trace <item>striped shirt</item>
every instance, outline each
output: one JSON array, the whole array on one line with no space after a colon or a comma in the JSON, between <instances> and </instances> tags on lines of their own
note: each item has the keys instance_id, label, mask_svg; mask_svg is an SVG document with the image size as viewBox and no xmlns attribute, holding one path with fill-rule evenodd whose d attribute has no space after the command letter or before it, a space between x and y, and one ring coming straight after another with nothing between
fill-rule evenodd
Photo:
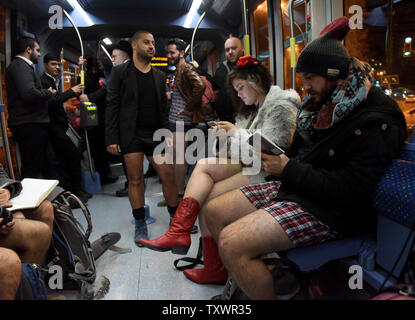
<instances>
[{"instance_id":1,"label":"striped shirt","mask_svg":"<svg viewBox=\"0 0 415 320\"><path fill-rule=\"evenodd\" d=\"M186 126L188 125L192 125L192 117L184 113L183 113L179 115L178 112L186 107L186 104L181 95L176 85L173 87L172 98L171 96L172 101L169 114L169 122L174 125L175 125L177 121L184 121L184 125Z\"/></svg>"}]
</instances>

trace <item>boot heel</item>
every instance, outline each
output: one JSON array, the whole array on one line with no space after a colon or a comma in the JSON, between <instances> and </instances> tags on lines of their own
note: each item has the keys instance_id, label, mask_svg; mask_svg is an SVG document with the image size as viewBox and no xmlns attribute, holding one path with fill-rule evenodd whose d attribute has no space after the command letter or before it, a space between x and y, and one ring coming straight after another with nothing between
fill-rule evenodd
<instances>
[{"instance_id":1,"label":"boot heel","mask_svg":"<svg viewBox=\"0 0 415 320\"><path fill-rule=\"evenodd\" d=\"M189 250L190 246L175 246L171 248L171 252L174 254L178 254L183 255L187 254L188 250Z\"/></svg>"}]
</instances>

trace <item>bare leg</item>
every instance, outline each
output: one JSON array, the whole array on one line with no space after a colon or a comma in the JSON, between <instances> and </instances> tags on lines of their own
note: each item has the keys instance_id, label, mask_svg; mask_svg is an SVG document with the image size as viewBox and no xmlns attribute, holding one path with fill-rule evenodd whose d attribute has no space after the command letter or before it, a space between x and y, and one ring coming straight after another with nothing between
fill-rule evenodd
<instances>
[{"instance_id":1,"label":"bare leg","mask_svg":"<svg viewBox=\"0 0 415 320\"><path fill-rule=\"evenodd\" d=\"M236 190L218 197L208 203L206 219L209 228L212 232L213 237L217 240L219 251L222 261L237 283L250 299L275 299L276 297L274 290L272 276L264 263L260 260L260 256L271 252L293 248L294 246L282 228L274 218L264 210L256 210L249 200L247 199L241 191Z\"/></svg>"},{"instance_id":2,"label":"bare leg","mask_svg":"<svg viewBox=\"0 0 415 320\"><path fill-rule=\"evenodd\" d=\"M242 174L242 171L232 176L219 182L215 183L208 196L205 202L206 204L210 200L215 198L222 194L239 188L250 183L249 176ZM199 224L201 232L202 237L211 236L210 232L206 225L205 214L206 213L205 206L202 207L199 213Z\"/></svg>"},{"instance_id":3,"label":"bare leg","mask_svg":"<svg viewBox=\"0 0 415 320\"><path fill-rule=\"evenodd\" d=\"M224 164L220 164L218 158L206 158L198 161L198 162L188 182L188 186L185 193L184 197L192 197L198 201L201 206L202 206L208 198L215 184L221 181L231 177L241 172L242 168L239 164L232 164L228 163ZM229 191L229 188L224 187L229 183L224 182L219 188L218 192L222 192Z\"/></svg>"},{"instance_id":4,"label":"bare leg","mask_svg":"<svg viewBox=\"0 0 415 320\"><path fill-rule=\"evenodd\" d=\"M157 156L152 157L147 157L153 167L157 172L162 182L162 190L168 206L173 207L177 206L178 202L178 194L177 187L175 181L173 165L169 164L156 164L162 162L155 161Z\"/></svg>"},{"instance_id":5,"label":"bare leg","mask_svg":"<svg viewBox=\"0 0 415 320\"><path fill-rule=\"evenodd\" d=\"M144 181L143 165L144 153L140 152L135 153L130 153L124 155L125 164L128 178L128 193L129 199L132 209L136 209L144 207L144 189L143 185Z\"/></svg>"},{"instance_id":6,"label":"bare leg","mask_svg":"<svg viewBox=\"0 0 415 320\"><path fill-rule=\"evenodd\" d=\"M21 260L25 262L32 263L43 264L47 250L49 249L51 237L51 230L45 223L38 221L27 219L14 219L15 224L12 230L6 235L0 235L0 246L11 249L17 252Z\"/></svg>"},{"instance_id":7,"label":"bare leg","mask_svg":"<svg viewBox=\"0 0 415 320\"><path fill-rule=\"evenodd\" d=\"M32 209L27 209L22 211L24 216L29 219L40 221L46 224L49 228L51 232L53 231L54 211L51 201L45 200L39 206L39 207Z\"/></svg>"},{"instance_id":8,"label":"bare leg","mask_svg":"<svg viewBox=\"0 0 415 320\"><path fill-rule=\"evenodd\" d=\"M18 256L14 251L4 248L0 248L0 300L14 300L21 281L21 273L22 271L21 262Z\"/></svg>"},{"instance_id":9,"label":"bare leg","mask_svg":"<svg viewBox=\"0 0 415 320\"><path fill-rule=\"evenodd\" d=\"M175 179L177 187L179 194L183 194L184 192L185 178L187 170L187 164L185 158L185 151L187 146L187 142L185 140L185 133L181 132L173 132L173 158Z\"/></svg>"}]
</instances>

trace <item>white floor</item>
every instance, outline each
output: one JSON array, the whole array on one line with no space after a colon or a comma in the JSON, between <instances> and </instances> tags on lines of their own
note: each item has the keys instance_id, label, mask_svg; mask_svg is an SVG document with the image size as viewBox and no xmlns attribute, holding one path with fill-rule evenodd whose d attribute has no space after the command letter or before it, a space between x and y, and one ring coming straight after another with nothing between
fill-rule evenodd
<instances>
[{"instance_id":1,"label":"white floor","mask_svg":"<svg viewBox=\"0 0 415 320\"><path fill-rule=\"evenodd\" d=\"M102 194L94 195L87 204L92 217L93 230L89 239L91 242L108 232L117 232L121 233L121 239L116 245L120 247L133 249L131 253L121 254L111 251L107 251L96 261L97 275L94 286L99 289L103 275L111 281L109 291L101 300L106 300L209 300L212 296L222 293L223 285L199 285L187 279L184 274L176 269L173 264L174 260L185 256L172 254L171 252L159 252L144 248L137 247L133 241L134 233L134 227L132 220L131 208L127 197L115 197L115 191L124 187L125 177L121 176L116 183L104 186ZM158 177L146 179L145 201L150 207L150 215L157 220L148 226L150 240L158 237L168 231L169 215L166 207L157 207L157 203L163 199L161 192L161 185ZM192 235L192 244L186 256L196 257L199 242L200 232ZM65 292L66 300L79 299L79 295L73 292ZM78 217L80 212L79 208L75 213ZM203 267L199 265L195 268Z\"/></svg>"}]
</instances>

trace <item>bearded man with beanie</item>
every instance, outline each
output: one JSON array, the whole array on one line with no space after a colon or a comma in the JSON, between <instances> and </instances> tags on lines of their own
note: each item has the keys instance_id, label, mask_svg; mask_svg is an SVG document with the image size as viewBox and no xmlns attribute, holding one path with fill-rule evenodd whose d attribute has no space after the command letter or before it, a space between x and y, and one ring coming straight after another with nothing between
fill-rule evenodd
<instances>
[{"instance_id":1,"label":"bearded man with beanie","mask_svg":"<svg viewBox=\"0 0 415 320\"><path fill-rule=\"evenodd\" d=\"M276 299L282 288L275 288L271 273L260 257L267 253L320 243L332 239L372 232L376 226L376 211L371 205L371 199L376 187L393 159L397 156L407 136L405 119L397 104L379 88L372 86L371 67L351 56L341 42L348 30L344 31L346 17L332 23L335 27L307 45L299 57L296 70L304 81L304 88L307 92L297 116L297 127L291 149L285 154L277 156L261 154L265 170L269 175L265 183L245 186L217 197L207 204L206 220L210 231L218 244L218 250L223 263L241 289L251 299Z\"/></svg>"}]
</instances>

